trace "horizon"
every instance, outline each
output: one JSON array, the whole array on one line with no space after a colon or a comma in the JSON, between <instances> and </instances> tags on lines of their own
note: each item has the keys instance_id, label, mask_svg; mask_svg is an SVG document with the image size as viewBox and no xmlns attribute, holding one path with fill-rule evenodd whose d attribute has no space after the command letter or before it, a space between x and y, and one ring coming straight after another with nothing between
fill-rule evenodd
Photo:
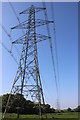
<instances>
[{"instance_id":1,"label":"horizon","mask_svg":"<svg viewBox=\"0 0 80 120\"><path fill-rule=\"evenodd\" d=\"M77 106L72 108L69 106L67 108L59 109L60 110L68 110L66 109L71 108L71 110L73 110L80 106L80 105ZM59 110L56 108L53 107L55 106L51 106L50 104L50 108L53 108L56 110ZM2 95L0 95L1 98L3 96L10 93L5 93ZM30 101L34 103L34 101L30 100ZM28 99L25 100L28 101ZM35 103L37 103L36 101ZM46 104L48 104L47 102Z\"/></svg>"}]
</instances>

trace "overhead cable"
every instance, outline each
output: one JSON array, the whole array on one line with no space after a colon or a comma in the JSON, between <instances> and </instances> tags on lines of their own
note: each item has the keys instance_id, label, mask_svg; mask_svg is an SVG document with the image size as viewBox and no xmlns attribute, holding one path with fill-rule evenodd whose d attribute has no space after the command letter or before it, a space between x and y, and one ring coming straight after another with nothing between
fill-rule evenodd
<instances>
[{"instance_id":1,"label":"overhead cable","mask_svg":"<svg viewBox=\"0 0 80 120\"><path fill-rule=\"evenodd\" d=\"M0 43L5 50L10 54L18 66L18 63L16 59L10 50L0 41Z\"/></svg>"},{"instance_id":2,"label":"overhead cable","mask_svg":"<svg viewBox=\"0 0 80 120\"><path fill-rule=\"evenodd\" d=\"M12 42L11 31L10 34L8 33L4 26L0 24L1 27L4 31L11 41L12 44ZM20 54L17 48L16 47L15 45L16 52L17 50L18 55L20 55ZM12 48L13 44L11 46L11 51L12 53Z\"/></svg>"},{"instance_id":3,"label":"overhead cable","mask_svg":"<svg viewBox=\"0 0 80 120\"><path fill-rule=\"evenodd\" d=\"M20 22L21 24L20 19L17 14L15 9L10 1L8 0L13 12L15 15L20 25ZM22 33L24 33L23 29L22 28Z\"/></svg>"},{"instance_id":4,"label":"overhead cable","mask_svg":"<svg viewBox=\"0 0 80 120\"><path fill-rule=\"evenodd\" d=\"M50 46L51 54L53 66L54 74L55 78L55 82L57 91L57 96L58 94L58 87L57 83L56 74L55 66L53 53L52 47L52 43L51 38L49 38ZM47 13L46 9L44 12L45 18L45 20L48 20ZM47 23L46 27L47 25L47 30L49 37L50 35L49 25ZM46 7L45 2L43 2L43 7L47 8Z\"/></svg>"},{"instance_id":5,"label":"overhead cable","mask_svg":"<svg viewBox=\"0 0 80 120\"><path fill-rule=\"evenodd\" d=\"M59 71L58 58L57 48L56 39L56 34L55 23L54 21L53 26L54 38L55 47L56 57L57 69L58 81L59 88L59 92L60 92L60 88L59 75ZM53 4L51 2L51 8L52 18L55 22L54 15L54 11Z\"/></svg>"}]
</instances>

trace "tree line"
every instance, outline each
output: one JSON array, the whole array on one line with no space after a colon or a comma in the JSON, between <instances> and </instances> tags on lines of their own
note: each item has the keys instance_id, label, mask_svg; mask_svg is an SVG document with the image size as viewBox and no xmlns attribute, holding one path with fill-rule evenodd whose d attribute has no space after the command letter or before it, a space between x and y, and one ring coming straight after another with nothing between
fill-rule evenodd
<instances>
[{"instance_id":1,"label":"tree line","mask_svg":"<svg viewBox=\"0 0 80 120\"><path fill-rule=\"evenodd\" d=\"M12 94L11 95L11 99L9 103L8 110L7 112L10 113L18 113L18 112L22 114L39 114L39 108L38 103L35 103L30 100L26 100L23 95L19 94L14 94L16 95ZM76 107L78 108L72 109L70 107L64 110L59 110L52 108L51 107L49 104L44 104L46 105L41 104L41 109L42 113L55 113L59 112L57 113L66 112L80 112L80 106ZM2 97L2 112L4 112L7 102L9 95L10 94L4 94Z\"/></svg>"},{"instance_id":2,"label":"tree line","mask_svg":"<svg viewBox=\"0 0 80 120\"><path fill-rule=\"evenodd\" d=\"M38 103L35 103L29 100L26 100L23 95L19 94L14 94L16 95L11 94L11 99L9 103L8 109L8 113L17 113L18 111L22 114L38 114L39 112L39 108ZM46 105L41 104L41 109L42 113L54 113L55 111L55 109L50 107L50 105L48 104L44 104ZM7 102L9 95L10 94L6 94L2 96L2 112L4 112Z\"/></svg>"}]
</instances>

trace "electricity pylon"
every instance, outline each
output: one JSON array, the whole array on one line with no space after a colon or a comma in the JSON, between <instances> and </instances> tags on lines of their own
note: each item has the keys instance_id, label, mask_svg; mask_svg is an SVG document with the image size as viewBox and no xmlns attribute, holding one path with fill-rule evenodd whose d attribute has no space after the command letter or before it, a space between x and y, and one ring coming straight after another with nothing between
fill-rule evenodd
<instances>
[{"instance_id":1,"label":"electricity pylon","mask_svg":"<svg viewBox=\"0 0 80 120\"><path fill-rule=\"evenodd\" d=\"M44 100L43 91L42 87L40 74L39 69L38 57L37 50L37 42L38 44L41 40L42 41L46 40L50 38L50 36L46 36L41 34L37 34L36 31L36 27L40 27L39 26L51 23L53 23L53 21L42 20L40 19L35 19L35 13L41 11L41 10L45 10L45 8L40 8L34 7L33 4L30 8L20 13L21 14L29 14L28 20L25 21L10 29L26 29L26 31L25 35L22 36L16 40L11 43L14 44L23 44L22 50L19 63L18 68L10 93L5 110L3 115L3 119L5 118L6 114L6 113L11 106L9 105L11 105L13 100L10 100L12 99L10 98L15 99L10 95L18 93L22 95L24 95L24 97L28 97L30 95L33 101L35 101L34 99L36 98L36 102L37 100L39 105L39 110L40 118L41 120L41 103L45 104ZM21 101L21 98L20 99Z\"/></svg>"}]
</instances>

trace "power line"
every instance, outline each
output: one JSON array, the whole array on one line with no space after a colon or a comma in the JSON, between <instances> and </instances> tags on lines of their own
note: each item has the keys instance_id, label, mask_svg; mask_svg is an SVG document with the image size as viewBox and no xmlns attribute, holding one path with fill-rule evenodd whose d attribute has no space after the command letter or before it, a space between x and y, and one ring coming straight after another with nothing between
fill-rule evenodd
<instances>
[{"instance_id":1,"label":"power line","mask_svg":"<svg viewBox=\"0 0 80 120\"><path fill-rule=\"evenodd\" d=\"M57 48L56 39L56 34L55 23L54 21L53 26L54 38L55 47L56 57L57 65L57 69L58 81L59 87L59 91L60 93L60 88L59 75L59 71L58 58ZM51 2L51 8L52 18L55 22L54 15L54 11L53 4Z\"/></svg>"},{"instance_id":2,"label":"power line","mask_svg":"<svg viewBox=\"0 0 80 120\"><path fill-rule=\"evenodd\" d=\"M0 43L7 52L9 53L16 63L18 66L18 63L16 59L10 50L0 41Z\"/></svg>"},{"instance_id":3,"label":"power line","mask_svg":"<svg viewBox=\"0 0 80 120\"><path fill-rule=\"evenodd\" d=\"M51 54L53 66L54 74L55 78L55 82L57 91L57 96L58 94L58 87L57 83L56 74L55 66L53 53L52 47L52 43L51 38L49 38L50 46ZM50 36L50 34L49 25L47 23L46 27L47 26L48 35ZM48 20L47 13L46 9L44 12L45 18L47 20ZM43 2L43 7L47 8L46 7L45 2Z\"/></svg>"},{"instance_id":4,"label":"power line","mask_svg":"<svg viewBox=\"0 0 80 120\"><path fill-rule=\"evenodd\" d=\"M10 1L8 0L9 1L9 5L10 5L12 10L16 17L19 23L20 25L20 22L21 24L20 19L17 14L15 9ZM23 29L22 28L22 33L24 33Z\"/></svg>"},{"instance_id":5,"label":"power line","mask_svg":"<svg viewBox=\"0 0 80 120\"><path fill-rule=\"evenodd\" d=\"M8 0L11 7L18 21L19 22L20 22L19 17L18 17L16 12L13 6L9 0Z\"/></svg>"},{"instance_id":6,"label":"power line","mask_svg":"<svg viewBox=\"0 0 80 120\"><path fill-rule=\"evenodd\" d=\"M9 38L11 39L11 36L7 31L4 26L0 24L0 25Z\"/></svg>"},{"instance_id":7,"label":"power line","mask_svg":"<svg viewBox=\"0 0 80 120\"><path fill-rule=\"evenodd\" d=\"M10 31L10 34L9 34L4 26L0 24L1 27L4 31L11 41L12 44L12 40L11 33ZM16 49L16 45L15 48L19 56L20 56L20 54L17 48ZM12 49L13 43L11 47L11 51L12 53Z\"/></svg>"}]
</instances>

